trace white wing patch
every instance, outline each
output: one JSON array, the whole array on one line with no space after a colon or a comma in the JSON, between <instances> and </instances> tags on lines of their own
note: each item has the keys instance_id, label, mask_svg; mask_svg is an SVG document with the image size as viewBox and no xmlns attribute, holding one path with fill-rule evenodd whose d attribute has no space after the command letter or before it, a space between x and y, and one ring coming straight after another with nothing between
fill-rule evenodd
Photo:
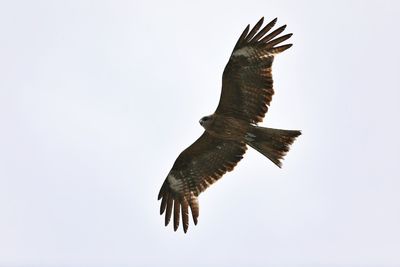
<instances>
[{"instance_id":1,"label":"white wing patch","mask_svg":"<svg viewBox=\"0 0 400 267\"><path fill-rule=\"evenodd\" d=\"M253 57L264 58L273 57L274 54L271 53L266 51L261 51L258 49L257 51L256 49L252 47L247 46L242 48L241 48L233 52L232 56L235 57L241 57L239 56L246 57Z\"/></svg>"},{"instance_id":2,"label":"white wing patch","mask_svg":"<svg viewBox=\"0 0 400 267\"><path fill-rule=\"evenodd\" d=\"M172 189L176 192L178 192L182 190L183 188L183 181L179 179L177 179L171 174L169 174L167 179L171 188Z\"/></svg>"},{"instance_id":3,"label":"white wing patch","mask_svg":"<svg viewBox=\"0 0 400 267\"><path fill-rule=\"evenodd\" d=\"M254 138L257 137L253 134L248 132L249 133L246 133L245 137L244 137L246 141L247 141L251 142L255 140Z\"/></svg>"},{"instance_id":4,"label":"white wing patch","mask_svg":"<svg viewBox=\"0 0 400 267\"><path fill-rule=\"evenodd\" d=\"M232 56L236 57L240 56L249 57L250 55L254 55L254 52L257 51L253 48L248 46L241 48L233 52Z\"/></svg>"}]
</instances>

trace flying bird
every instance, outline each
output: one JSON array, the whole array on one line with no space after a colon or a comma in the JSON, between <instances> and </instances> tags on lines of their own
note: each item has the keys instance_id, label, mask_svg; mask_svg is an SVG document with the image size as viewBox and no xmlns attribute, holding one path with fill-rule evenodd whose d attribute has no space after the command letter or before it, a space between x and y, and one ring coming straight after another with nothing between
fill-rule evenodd
<instances>
[{"instance_id":1,"label":"flying bird","mask_svg":"<svg viewBox=\"0 0 400 267\"><path fill-rule=\"evenodd\" d=\"M284 30L286 25L282 26L271 32L271 30L277 22L276 18L261 29L264 18L261 18L251 30L248 24L238 40L223 73L222 88L219 104L212 115L202 117L198 123L206 130L196 141L182 152L178 157L159 191L158 200L162 199L160 210L161 216L165 211L165 226L169 224L173 212L174 231L178 229L181 214L183 225L183 229L186 234L189 224L189 207L191 211L194 224L197 224L199 215L199 206L198 195L219 179L227 172L232 170L243 157L248 145L264 155L280 168L281 161L288 151L290 146L302 132L295 130L284 130L256 126L264 118L274 94L271 68L275 56L291 47L293 44L280 44L290 38L293 34L286 34L278 37Z\"/></svg>"}]
</instances>

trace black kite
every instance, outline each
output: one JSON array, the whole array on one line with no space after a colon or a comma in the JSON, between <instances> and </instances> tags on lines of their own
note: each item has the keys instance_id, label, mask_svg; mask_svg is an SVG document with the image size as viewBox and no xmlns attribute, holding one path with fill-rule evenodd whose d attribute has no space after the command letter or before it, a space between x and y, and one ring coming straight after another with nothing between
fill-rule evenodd
<instances>
[{"instance_id":1,"label":"black kite","mask_svg":"<svg viewBox=\"0 0 400 267\"><path fill-rule=\"evenodd\" d=\"M174 231L178 229L180 217L182 213L183 229L186 234L189 223L189 206L191 210L194 223L197 224L199 213L198 195L229 171L242 159L248 145L260 152L281 168L281 161L288 151L290 146L301 133L300 131L275 129L256 126L265 116L274 93L271 67L275 55L284 51L292 46L291 44L276 46L293 35L288 34L276 37L285 30L285 25L271 32L270 31L278 19L273 20L260 30L263 23L263 17L250 31L250 25L247 26L237 42L223 73L222 91L219 104L213 115L203 117L200 122L206 131L190 146L179 155L163 184L158 195L158 200L162 199L160 213L165 213L165 226L169 223L173 211L174 215Z\"/></svg>"}]
</instances>

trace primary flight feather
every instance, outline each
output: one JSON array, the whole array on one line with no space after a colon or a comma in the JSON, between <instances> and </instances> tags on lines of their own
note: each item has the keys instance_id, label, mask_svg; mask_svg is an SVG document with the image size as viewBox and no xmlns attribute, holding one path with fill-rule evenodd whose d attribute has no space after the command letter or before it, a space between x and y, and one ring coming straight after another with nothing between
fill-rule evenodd
<instances>
[{"instance_id":1,"label":"primary flight feather","mask_svg":"<svg viewBox=\"0 0 400 267\"><path fill-rule=\"evenodd\" d=\"M205 129L204 133L190 146L179 155L161 188L158 197L161 201L160 214L165 213L165 225L169 224L172 214L174 229L176 231L182 218L184 232L186 233L189 225L189 210L190 208L194 223L197 224L199 213L198 195L229 171L242 159L248 145L260 152L281 168L281 161L288 151L290 146L301 133L300 131L275 129L256 126L256 124L262 121L274 94L271 67L275 55L284 51L292 46L291 44L278 45L290 38L292 34L288 34L278 37L284 30L286 25L271 31L278 19L273 20L261 29L264 18L259 21L251 30L249 24L239 38L224 70L221 95L218 106L214 114L201 118L200 123Z\"/></svg>"}]
</instances>

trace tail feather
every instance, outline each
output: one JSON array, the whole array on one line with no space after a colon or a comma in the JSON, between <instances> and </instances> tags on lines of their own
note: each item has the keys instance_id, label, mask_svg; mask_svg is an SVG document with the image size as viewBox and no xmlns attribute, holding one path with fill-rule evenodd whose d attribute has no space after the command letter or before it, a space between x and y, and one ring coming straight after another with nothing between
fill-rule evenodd
<instances>
[{"instance_id":1,"label":"tail feather","mask_svg":"<svg viewBox=\"0 0 400 267\"><path fill-rule=\"evenodd\" d=\"M253 126L250 130L245 137L247 144L271 160L275 164L279 167L283 166L281 162L288 151L290 146L299 135L301 135L301 132L296 130L285 130Z\"/></svg>"}]
</instances>

